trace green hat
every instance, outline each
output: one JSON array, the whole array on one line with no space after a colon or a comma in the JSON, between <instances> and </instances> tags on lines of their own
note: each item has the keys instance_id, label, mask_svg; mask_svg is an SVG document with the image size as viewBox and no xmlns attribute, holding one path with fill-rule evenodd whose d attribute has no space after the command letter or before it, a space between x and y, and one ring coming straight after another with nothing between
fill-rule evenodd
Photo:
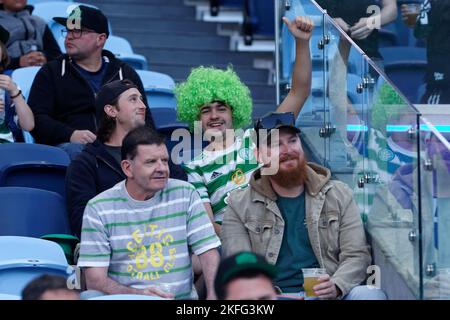
<instances>
[{"instance_id":1,"label":"green hat","mask_svg":"<svg viewBox=\"0 0 450 320\"><path fill-rule=\"evenodd\" d=\"M270 279L274 279L277 274L277 270L275 266L267 262L265 258L252 252L240 252L229 257L225 259L220 263L215 281L215 287L217 292L224 286L233 278L237 275L243 272L251 270L257 272L261 272L267 275Z\"/></svg>"},{"instance_id":2,"label":"green hat","mask_svg":"<svg viewBox=\"0 0 450 320\"><path fill-rule=\"evenodd\" d=\"M252 101L249 88L244 84L230 66L225 70L217 69L213 67L205 67L201 66L192 70L186 81L178 85L175 89L175 93L177 100L177 107L178 119L188 123L191 130L193 130L195 121L199 121L200 117L200 108L205 105L218 101L222 102L231 108L234 128L242 128L251 123L252 105Z\"/></svg>"}]
</instances>

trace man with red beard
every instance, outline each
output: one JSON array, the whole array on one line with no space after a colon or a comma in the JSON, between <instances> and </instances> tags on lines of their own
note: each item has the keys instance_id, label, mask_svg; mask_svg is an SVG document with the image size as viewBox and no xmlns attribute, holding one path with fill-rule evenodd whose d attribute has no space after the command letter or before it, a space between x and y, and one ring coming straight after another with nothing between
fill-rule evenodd
<instances>
[{"instance_id":1,"label":"man with red beard","mask_svg":"<svg viewBox=\"0 0 450 320\"><path fill-rule=\"evenodd\" d=\"M256 155L262 167L254 172L247 188L233 191L228 200L228 207L224 216L221 235L223 252L225 257L241 251L252 251L265 257L269 263L276 265L279 273L274 281L282 293L294 293L303 294L303 277L302 268L325 268L327 274L320 277L319 283L312 288L319 299L385 299L384 293L375 287L359 286L366 279L366 271L371 261L370 253L361 219L350 188L341 182L330 180L331 174L328 169L313 163L306 163L299 135L300 131L294 124L295 119L292 113L270 113L256 122Z\"/></svg>"}]
</instances>

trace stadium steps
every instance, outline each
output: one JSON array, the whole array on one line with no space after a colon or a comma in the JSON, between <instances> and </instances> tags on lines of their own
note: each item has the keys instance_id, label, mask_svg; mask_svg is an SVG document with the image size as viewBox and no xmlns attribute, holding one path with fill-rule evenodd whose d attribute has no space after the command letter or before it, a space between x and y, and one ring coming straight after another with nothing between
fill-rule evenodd
<instances>
[{"instance_id":1,"label":"stadium steps","mask_svg":"<svg viewBox=\"0 0 450 320\"><path fill-rule=\"evenodd\" d=\"M236 52L229 50L229 38L217 35L218 23L209 23L195 20L195 7L185 5L183 0L130 0L125 2L118 0L95 0L88 3L98 6L107 16L110 20L114 34L128 39L136 53L144 55L148 60L150 70L168 74L177 82L184 81L192 68L200 65L224 68L228 65L232 65L241 78L250 88L255 106L254 115L260 115L265 111L274 110L276 100L275 86L269 84L269 71L265 69L259 69L253 68L255 59L273 60L273 54L263 53Z\"/></svg>"}]
</instances>

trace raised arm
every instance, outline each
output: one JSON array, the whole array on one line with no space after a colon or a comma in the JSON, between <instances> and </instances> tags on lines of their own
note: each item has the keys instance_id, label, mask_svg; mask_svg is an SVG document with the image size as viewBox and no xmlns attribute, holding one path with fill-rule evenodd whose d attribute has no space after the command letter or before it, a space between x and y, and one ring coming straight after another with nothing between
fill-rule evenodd
<instances>
[{"instance_id":1,"label":"raised arm","mask_svg":"<svg viewBox=\"0 0 450 320\"><path fill-rule=\"evenodd\" d=\"M296 56L292 76L292 87L289 93L277 109L277 112L293 112L295 117L297 117L299 113L310 93L311 87L311 75L312 69L309 42L312 34L313 26L312 20L308 17L303 17L297 16L294 21L289 21L286 17L282 17L284 22L293 36L295 37L296 49Z\"/></svg>"}]
</instances>

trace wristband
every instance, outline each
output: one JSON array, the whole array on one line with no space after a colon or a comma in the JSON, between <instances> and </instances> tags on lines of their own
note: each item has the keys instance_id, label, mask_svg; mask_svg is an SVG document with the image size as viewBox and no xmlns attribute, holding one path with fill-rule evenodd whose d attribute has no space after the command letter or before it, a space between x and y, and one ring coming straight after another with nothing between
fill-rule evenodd
<instances>
[{"instance_id":1,"label":"wristband","mask_svg":"<svg viewBox=\"0 0 450 320\"><path fill-rule=\"evenodd\" d=\"M15 99L16 98L22 94L22 91L19 89L18 93L16 95L12 96L10 96L11 99Z\"/></svg>"}]
</instances>

